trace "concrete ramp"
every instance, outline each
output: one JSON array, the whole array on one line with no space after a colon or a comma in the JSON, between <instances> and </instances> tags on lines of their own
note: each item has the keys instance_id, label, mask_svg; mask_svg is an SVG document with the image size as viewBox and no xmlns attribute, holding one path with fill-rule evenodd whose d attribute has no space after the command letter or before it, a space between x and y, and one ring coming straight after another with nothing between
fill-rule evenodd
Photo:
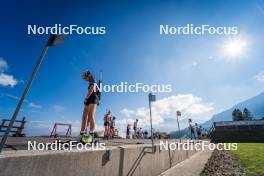
<instances>
[{"instance_id":1,"label":"concrete ramp","mask_svg":"<svg viewBox=\"0 0 264 176\"><path fill-rule=\"evenodd\" d=\"M187 151L183 150L160 150L158 145L155 146L155 152L151 155L151 145L147 144L141 145L127 145L123 146L107 147L107 150L88 151L84 150L80 151L76 150L68 151L18 151L14 152L6 151L0 155L0 164L1 176L12 176L16 175L23 176L102 176L154 176L162 173L196 153L196 151L192 150Z\"/></svg>"}]
</instances>

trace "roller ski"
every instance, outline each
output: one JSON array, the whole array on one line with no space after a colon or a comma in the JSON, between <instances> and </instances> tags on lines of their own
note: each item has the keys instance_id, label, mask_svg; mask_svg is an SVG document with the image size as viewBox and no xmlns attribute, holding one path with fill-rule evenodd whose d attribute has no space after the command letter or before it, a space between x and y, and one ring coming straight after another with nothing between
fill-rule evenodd
<instances>
[{"instance_id":1,"label":"roller ski","mask_svg":"<svg viewBox=\"0 0 264 176\"><path fill-rule=\"evenodd\" d=\"M81 135L77 138L76 143L82 143L84 145L93 145L91 144L96 145L99 141L100 140L96 140L94 137L94 134L89 134L85 133L83 134L79 134Z\"/></svg>"}]
</instances>

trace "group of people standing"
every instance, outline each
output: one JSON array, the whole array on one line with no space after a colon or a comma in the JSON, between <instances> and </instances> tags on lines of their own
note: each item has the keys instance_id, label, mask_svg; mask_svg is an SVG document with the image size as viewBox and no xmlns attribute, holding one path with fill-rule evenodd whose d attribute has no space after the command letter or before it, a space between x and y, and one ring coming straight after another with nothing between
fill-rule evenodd
<instances>
[{"instance_id":1,"label":"group of people standing","mask_svg":"<svg viewBox=\"0 0 264 176\"><path fill-rule=\"evenodd\" d=\"M131 124L127 124L126 138L130 139L131 137L135 139L135 138L138 139L144 139L148 138L148 132L147 130L143 131L141 127L140 129L138 126L138 121L140 120L136 119L133 124L133 134L131 129L132 125Z\"/></svg>"},{"instance_id":2,"label":"group of people standing","mask_svg":"<svg viewBox=\"0 0 264 176\"><path fill-rule=\"evenodd\" d=\"M115 134L115 123L116 117L112 116L111 111L109 110L107 110L107 112L104 116L104 125L105 129L104 134L104 138L110 139L108 138L114 138Z\"/></svg>"},{"instance_id":3,"label":"group of people standing","mask_svg":"<svg viewBox=\"0 0 264 176\"><path fill-rule=\"evenodd\" d=\"M192 119L187 120L189 121L189 127L190 135L191 139L201 139L205 137L206 137L207 133L206 129L204 128L201 127L203 126L200 126L196 123L193 125Z\"/></svg>"}]
</instances>

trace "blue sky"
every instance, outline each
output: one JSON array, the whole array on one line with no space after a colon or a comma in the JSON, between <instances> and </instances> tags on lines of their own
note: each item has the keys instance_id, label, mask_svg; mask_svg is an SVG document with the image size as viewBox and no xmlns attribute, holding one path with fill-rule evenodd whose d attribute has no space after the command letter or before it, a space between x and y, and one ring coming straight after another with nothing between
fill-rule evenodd
<instances>
[{"instance_id":1,"label":"blue sky","mask_svg":"<svg viewBox=\"0 0 264 176\"><path fill-rule=\"evenodd\" d=\"M49 134L52 126L56 121L72 123L76 132L80 124L83 105L83 99L87 90L87 84L79 77L82 71L89 69L95 76L99 76L99 70L103 69L103 80L105 84L118 84L123 81L131 83L142 82L148 84L172 84L173 91L169 93L157 93L158 102L154 106L154 116L155 128L164 131L175 130L176 126L174 110L179 109L184 111L181 122L184 127L189 116L199 123L206 121L214 114L232 106L263 91L264 71L263 51L264 5L264 0L254 1L111 1L101 1L97 2L87 1L29 1L2 1L0 9L0 39L0 76L6 75L16 81L12 87L0 82L0 118L10 118L17 104L17 97L21 96L26 83L49 35L27 35L27 24L34 24L44 26L52 26L57 23L64 25L76 24L82 26L106 26L107 35L68 35L63 45L50 48L26 99L19 117L26 116L28 121L27 134ZM102 117L108 107L119 120L118 126L122 129L135 118L139 118L141 127L148 128L147 93L104 93L96 115L99 130L103 124ZM238 35L205 35L201 36L191 35L159 35L159 28L160 24L176 26L183 26L187 24L219 26L238 26ZM224 49L230 40L244 40L247 44L235 58L226 54Z\"/></svg>"}]
</instances>

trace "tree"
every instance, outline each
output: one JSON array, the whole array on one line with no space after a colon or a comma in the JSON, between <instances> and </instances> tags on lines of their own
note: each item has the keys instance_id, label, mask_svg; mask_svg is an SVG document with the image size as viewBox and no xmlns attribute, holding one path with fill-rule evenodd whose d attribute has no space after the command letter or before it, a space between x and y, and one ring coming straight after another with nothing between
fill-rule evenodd
<instances>
[{"instance_id":1,"label":"tree","mask_svg":"<svg viewBox=\"0 0 264 176\"><path fill-rule=\"evenodd\" d=\"M243 118L243 114L238 108L237 115L236 114L238 121L245 120Z\"/></svg>"},{"instance_id":2,"label":"tree","mask_svg":"<svg viewBox=\"0 0 264 176\"><path fill-rule=\"evenodd\" d=\"M246 120L252 120L253 118L253 117L250 111L246 108L244 108L243 113L243 119Z\"/></svg>"},{"instance_id":3,"label":"tree","mask_svg":"<svg viewBox=\"0 0 264 176\"><path fill-rule=\"evenodd\" d=\"M235 109L232 113L233 121L240 121L244 120L243 115L243 114L239 109Z\"/></svg>"},{"instance_id":4,"label":"tree","mask_svg":"<svg viewBox=\"0 0 264 176\"><path fill-rule=\"evenodd\" d=\"M236 118L236 113L237 109L234 109L232 113L232 120L234 121L238 120Z\"/></svg>"}]
</instances>

